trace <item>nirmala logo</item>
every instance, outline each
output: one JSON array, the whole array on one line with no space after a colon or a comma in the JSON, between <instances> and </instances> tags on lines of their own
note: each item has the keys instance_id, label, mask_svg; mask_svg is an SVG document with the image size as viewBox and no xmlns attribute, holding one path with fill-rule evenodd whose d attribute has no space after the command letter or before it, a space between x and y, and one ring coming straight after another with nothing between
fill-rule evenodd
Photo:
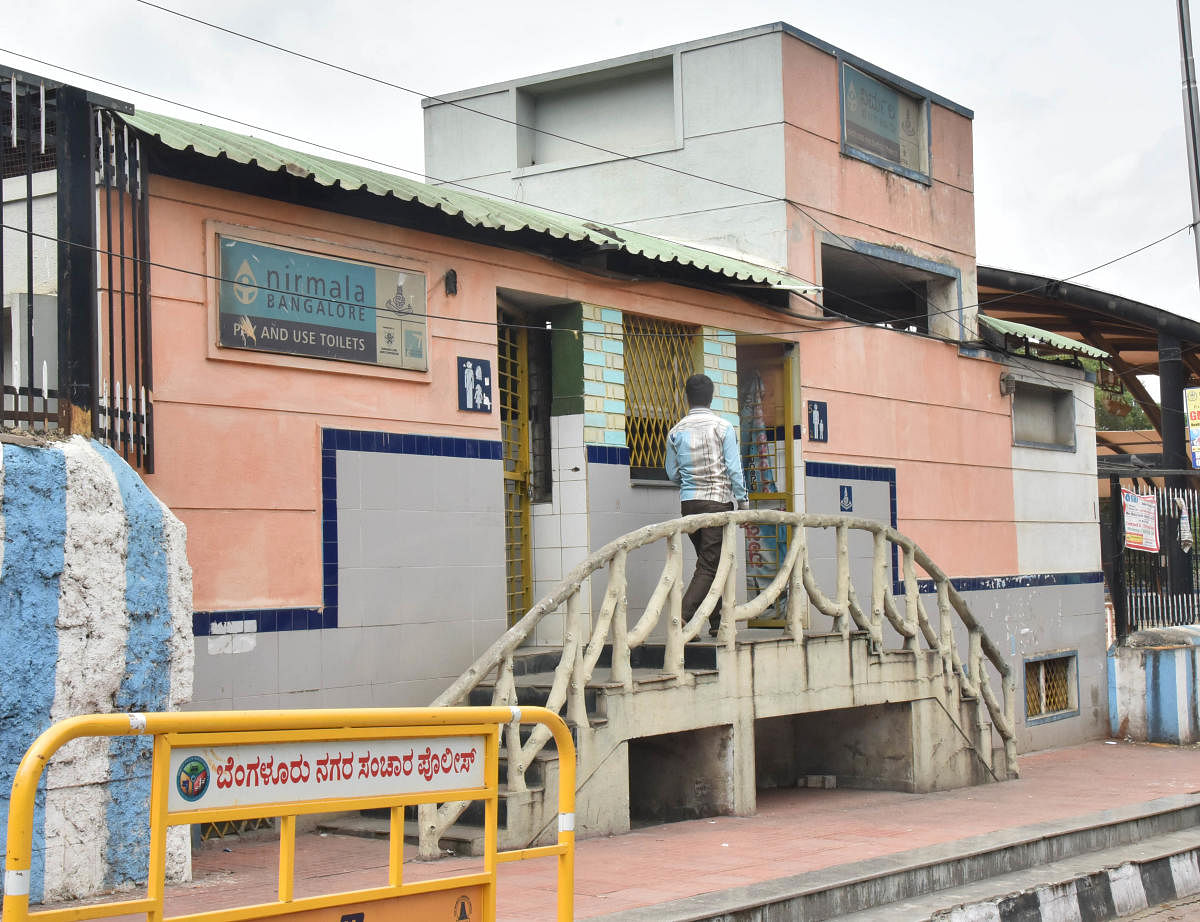
<instances>
[{"instance_id":1,"label":"nirmala logo","mask_svg":"<svg viewBox=\"0 0 1200 922\"><path fill-rule=\"evenodd\" d=\"M258 283L247 259L243 261L233 279L233 293L238 302L244 305L248 305L254 302L258 294Z\"/></svg>"},{"instance_id":2,"label":"nirmala logo","mask_svg":"<svg viewBox=\"0 0 1200 922\"><path fill-rule=\"evenodd\" d=\"M204 759L198 756L191 756L184 760L176 776L176 788L185 801L194 802L200 799L207 789L210 779L210 770Z\"/></svg>"}]
</instances>

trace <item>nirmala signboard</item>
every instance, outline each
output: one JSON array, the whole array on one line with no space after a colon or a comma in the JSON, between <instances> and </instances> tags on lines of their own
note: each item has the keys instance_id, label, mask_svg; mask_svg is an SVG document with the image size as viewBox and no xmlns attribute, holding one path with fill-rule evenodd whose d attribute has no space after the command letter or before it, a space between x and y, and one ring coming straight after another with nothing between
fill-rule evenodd
<instances>
[{"instance_id":1,"label":"nirmala signboard","mask_svg":"<svg viewBox=\"0 0 1200 922\"><path fill-rule=\"evenodd\" d=\"M350 261L219 235L219 344L224 347L314 357L428 371L428 353L426 282L423 272Z\"/></svg>"},{"instance_id":2,"label":"nirmala signboard","mask_svg":"<svg viewBox=\"0 0 1200 922\"><path fill-rule=\"evenodd\" d=\"M842 66L844 137L847 145L921 174L928 170L924 154L925 132L921 101L910 97L844 62Z\"/></svg>"}]
</instances>

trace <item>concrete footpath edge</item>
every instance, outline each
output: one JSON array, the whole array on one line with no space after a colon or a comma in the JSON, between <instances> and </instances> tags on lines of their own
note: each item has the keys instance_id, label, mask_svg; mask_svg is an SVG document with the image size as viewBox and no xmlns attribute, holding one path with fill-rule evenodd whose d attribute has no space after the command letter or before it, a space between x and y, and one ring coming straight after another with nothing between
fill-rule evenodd
<instances>
[{"instance_id":1,"label":"concrete footpath edge","mask_svg":"<svg viewBox=\"0 0 1200 922\"><path fill-rule=\"evenodd\" d=\"M1200 848L1141 862L1134 861L1061 883L1036 887L1020 893L935 913L931 918L935 922L1105 922L1180 898L1200 893Z\"/></svg>"}]
</instances>

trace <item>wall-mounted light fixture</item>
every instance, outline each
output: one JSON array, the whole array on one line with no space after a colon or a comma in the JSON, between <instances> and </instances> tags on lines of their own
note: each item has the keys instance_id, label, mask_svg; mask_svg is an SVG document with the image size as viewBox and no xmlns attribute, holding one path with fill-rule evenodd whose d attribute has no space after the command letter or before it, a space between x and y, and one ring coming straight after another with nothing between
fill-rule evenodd
<instances>
[{"instance_id":1,"label":"wall-mounted light fixture","mask_svg":"<svg viewBox=\"0 0 1200 922\"><path fill-rule=\"evenodd\" d=\"M444 288L446 296L453 296L457 294L458 288L457 274L455 269L448 269L444 277Z\"/></svg>"},{"instance_id":2,"label":"wall-mounted light fixture","mask_svg":"<svg viewBox=\"0 0 1200 922\"><path fill-rule=\"evenodd\" d=\"M1000 394L1003 396L1009 396L1015 393L1017 381L1014 375L1010 373L1004 373L1000 375L999 382Z\"/></svg>"}]
</instances>

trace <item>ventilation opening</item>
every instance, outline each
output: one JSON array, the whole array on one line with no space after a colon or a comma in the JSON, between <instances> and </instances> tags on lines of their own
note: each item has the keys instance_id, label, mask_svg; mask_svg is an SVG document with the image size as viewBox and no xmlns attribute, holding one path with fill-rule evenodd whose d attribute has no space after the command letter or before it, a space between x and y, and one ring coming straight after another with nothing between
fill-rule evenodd
<instances>
[{"instance_id":1,"label":"ventilation opening","mask_svg":"<svg viewBox=\"0 0 1200 922\"><path fill-rule=\"evenodd\" d=\"M912 791L914 787L911 706L905 703L836 710L760 719L755 722L756 786L760 791L787 787L846 788Z\"/></svg>"},{"instance_id":2,"label":"ventilation opening","mask_svg":"<svg viewBox=\"0 0 1200 922\"><path fill-rule=\"evenodd\" d=\"M826 244L821 246L823 301L826 316L847 318L864 323L912 332L933 332L956 339L961 338L958 317L957 286L952 278L848 248Z\"/></svg>"},{"instance_id":3,"label":"ventilation opening","mask_svg":"<svg viewBox=\"0 0 1200 922\"><path fill-rule=\"evenodd\" d=\"M1076 656L1071 654L1046 657L1025 662L1025 691L1027 724L1078 714L1078 705L1076 695Z\"/></svg>"},{"instance_id":4,"label":"ventilation opening","mask_svg":"<svg viewBox=\"0 0 1200 922\"><path fill-rule=\"evenodd\" d=\"M588 162L669 149L677 144L673 58L667 57L523 87L517 95L518 123L532 127L521 129L518 135L518 167L525 167Z\"/></svg>"},{"instance_id":5,"label":"ventilation opening","mask_svg":"<svg viewBox=\"0 0 1200 922\"><path fill-rule=\"evenodd\" d=\"M634 827L731 814L733 810L733 768L732 730L728 725L638 739L629 741L629 771L630 823Z\"/></svg>"},{"instance_id":6,"label":"ventilation opening","mask_svg":"<svg viewBox=\"0 0 1200 922\"><path fill-rule=\"evenodd\" d=\"M1017 381L1014 392L1012 410L1014 444L1032 447L1074 451L1076 445L1075 432L1074 395L1072 391L1047 387Z\"/></svg>"}]
</instances>

